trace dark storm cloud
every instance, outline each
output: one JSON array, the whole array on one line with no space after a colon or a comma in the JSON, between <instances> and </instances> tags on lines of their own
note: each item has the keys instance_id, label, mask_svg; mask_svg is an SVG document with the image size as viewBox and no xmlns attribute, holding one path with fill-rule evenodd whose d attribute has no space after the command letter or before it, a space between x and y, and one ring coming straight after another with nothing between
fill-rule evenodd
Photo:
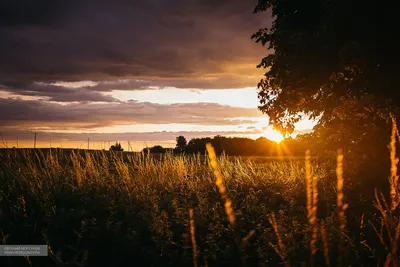
<instances>
[{"instance_id":1,"label":"dark storm cloud","mask_svg":"<svg viewBox=\"0 0 400 267\"><path fill-rule=\"evenodd\" d=\"M153 103L132 101L124 102L100 103L76 103L64 105L43 101L31 100L27 101L18 99L0 99L0 126L5 127L15 126L26 127L50 127L54 129L77 129L129 124L142 124L146 123L153 124L186 123L206 125L236 125L244 123L252 123L250 117L261 117L261 112L256 109L233 107L207 103L181 104L166 105ZM236 120L237 117L249 117L250 120Z\"/></svg>"},{"instance_id":2,"label":"dark storm cloud","mask_svg":"<svg viewBox=\"0 0 400 267\"><path fill-rule=\"evenodd\" d=\"M36 1L20 0L4 0L0 6L0 84L20 82L26 83L39 82L92 80L135 79L147 80L152 86L175 86L181 88L233 88L255 86L262 74L254 67L266 52L248 38L258 29L270 23L266 14L251 14L257 1L239 0L163 0L138 0L134 1L120 0L112 1L98 0L76 1L40 0ZM212 76L214 80L203 79Z\"/></svg>"},{"instance_id":3,"label":"dark storm cloud","mask_svg":"<svg viewBox=\"0 0 400 267\"><path fill-rule=\"evenodd\" d=\"M9 26L32 25L50 25L55 24L60 17L60 15L65 14L66 9L68 8L67 1L53 0L40 0L36 1L22 0L4 0L0 2L0 25Z\"/></svg>"}]
</instances>

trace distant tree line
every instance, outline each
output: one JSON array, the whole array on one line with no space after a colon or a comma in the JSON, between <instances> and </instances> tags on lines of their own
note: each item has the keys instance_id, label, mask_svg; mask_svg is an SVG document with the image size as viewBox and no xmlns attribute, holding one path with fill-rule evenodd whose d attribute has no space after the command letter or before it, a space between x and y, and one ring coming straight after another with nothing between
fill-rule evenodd
<instances>
[{"instance_id":1,"label":"distant tree line","mask_svg":"<svg viewBox=\"0 0 400 267\"><path fill-rule=\"evenodd\" d=\"M122 151L124 150L121 145L120 143L116 142L116 143L115 145L111 145L110 150L115 151Z\"/></svg>"},{"instance_id":2,"label":"distant tree line","mask_svg":"<svg viewBox=\"0 0 400 267\"><path fill-rule=\"evenodd\" d=\"M226 155L239 156L303 156L308 146L308 142L307 138L288 138L279 143L279 144L264 137L261 137L255 140L249 138L235 137L226 137L218 135L212 138L211 137L201 138L193 138L188 143L183 135L176 138L176 147L173 149L168 149L158 145L149 148L145 148L142 152L159 153L164 153L169 152L174 153L199 154L205 154L207 143L211 143L214 147L217 154L225 153Z\"/></svg>"}]
</instances>

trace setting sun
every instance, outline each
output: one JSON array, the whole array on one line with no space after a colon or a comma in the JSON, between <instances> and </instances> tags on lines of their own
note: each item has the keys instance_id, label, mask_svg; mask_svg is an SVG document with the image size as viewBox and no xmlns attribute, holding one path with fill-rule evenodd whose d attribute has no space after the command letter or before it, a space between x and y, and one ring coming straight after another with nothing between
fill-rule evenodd
<instances>
[{"instance_id":1,"label":"setting sun","mask_svg":"<svg viewBox=\"0 0 400 267\"><path fill-rule=\"evenodd\" d=\"M264 136L268 139L273 141L277 143L279 143L284 139L283 135L279 132L274 130L267 130L264 134Z\"/></svg>"}]
</instances>

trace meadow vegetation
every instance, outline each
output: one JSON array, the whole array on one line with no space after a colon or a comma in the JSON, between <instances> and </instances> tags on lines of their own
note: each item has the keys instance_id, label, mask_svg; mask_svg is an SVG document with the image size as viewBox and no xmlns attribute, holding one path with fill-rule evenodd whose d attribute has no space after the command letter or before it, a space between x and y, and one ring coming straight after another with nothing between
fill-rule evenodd
<instances>
[{"instance_id":1,"label":"meadow vegetation","mask_svg":"<svg viewBox=\"0 0 400 267\"><path fill-rule=\"evenodd\" d=\"M48 244L50 257L0 257L1 266L273 266L282 265L288 266L399 266L400 215L399 210L400 199L396 152L397 128L393 127L389 154L391 165L384 167L390 169L390 177L381 177L382 191L371 187L369 199L356 180L362 178L346 169L346 160L341 151L330 160L315 158L307 151L305 158L285 161L272 160L260 162L238 157L216 156L211 145L207 157L166 154L157 159L150 154L95 151L78 153L74 151L53 150L49 151L13 149L3 150L0 157L0 244Z\"/></svg>"},{"instance_id":2,"label":"meadow vegetation","mask_svg":"<svg viewBox=\"0 0 400 267\"><path fill-rule=\"evenodd\" d=\"M266 71L258 85L259 109L268 116L269 125L283 134L294 132L296 123L309 119L318 121L312 132L296 140L288 140L286 153L276 153L284 144L277 145L261 138L256 140L220 137L193 139L186 144L186 139L178 136L178 154L160 154L157 158L150 153L124 153L120 146L111 151L5 149L0 152L0 244L48 244L50 257L0 257L0 266L196 266L400 266L400 195L397 153L399 135L394 117L400 118L400 80L398 76L400 39L392 38L398 30L398 9L392 4L366 0L338 1L259 0L254 13L268 11L266 21L273 17L272 27L259 29L251 38L263 46L265 55L258 66ZM303 157L286 160L265 160L225 156L222 151L237 156L295 155ZM55 125L57 116L43 120L41 127ZM15 127L20 127L31 117L17 116ZM194 154L207 148L208 155ZM164 152L163 147L152 147L158 151ZM180 152L195 153L186 156ZM5 123L14 121L6 117Z\"/></svg>"}]
</instances>

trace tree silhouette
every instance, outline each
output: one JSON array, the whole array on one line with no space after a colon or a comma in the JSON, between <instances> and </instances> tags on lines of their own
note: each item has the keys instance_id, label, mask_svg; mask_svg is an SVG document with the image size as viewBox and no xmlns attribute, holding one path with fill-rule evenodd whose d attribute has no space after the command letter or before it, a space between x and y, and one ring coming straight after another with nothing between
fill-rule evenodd
<instances>
[{"instance_id":1,"label":"tree silhouette","mask_svg":"<svg viewBox=\"0 0 400 267\"><path fill-rule=\"evenodd\" d=\"M168 150L167 149L162 147L163 146L157 145L154 146L149 148L145 148L141 151L145 153L151 152L149 153L164 153Z\"/></svg>"},{"instance_id":2,"label":"tree silhouette","mask_svg":"<svg viewBox=\"0 0 400 267\"><path fill-rule=\"evenodd\" d=\"M124 150L121 145L120 143L116 142L116 143L115 145L111 145L110 150L113 151L122 151Z\"/></svg>"},{"instance_id":3,"label":"tree silhouette","mask_svg":"<svg viewBox=\"0 0 400 267\"><path fill-rule=\"evenodd\" d=\"M264 57L258 67L266 69L265 78L258 84L261 111L269 116L271 125L283 132L293 132L295 123L303 117L319 120L312 134L301 138L313 152L333 158L338 148L342 148L346 158L346 169L361 178L352 181L366 188L380 187L386 182L379 178L389 176L387 144L390 133L390 112L399 118L400 94L400 80L398 74L400 67L400 38L393 38L398 33L397 10L393 2L380 3L370 0L311 0L307 1L289 0L260 0L254 12L260 12L270 9L275 20L271 29L261 29L251 37L256 41L269 47L273 52ZM374 194L363 189L367 196Z\"/></svg>"},{"instance_id":4,"label":"tree silhouette","mask_svg":"<svg viewBox=\"0 0 400 267\"><path fill-rule=\"evenodd\" d=\"M180 152L184 151L187 145L187 141L185 137L183 136L179 136L177 137L176 138L176 149Z\"/></svg>"},{"instance_id":5,"label":"tree silhouette","mask_svg":"<svg viewBox=\"0 0 400 267\"><path fill-rule=\"evenodd\" d=\"M258 84L259 90L260 110L270 116L270 124L283 132L293 132L295 123L303 117L319 120L315 130L316 135L326 148L335 149L342 146L347 152L353 151L362 144L369 144L383 140L382 136L386 136L390 128L387 125L390 113L399 114L400 94L400 80L397 73L400 68L400 49L400 38L392 38L399 31L396 22L397 12L392 3L379 4L375 1L347 0L312 0L308 1L286 0L260 0L254 11L259 12L271 9L275 19L271 29L261 29L251 37L256 41L269 47L273 52L263 58L258 67L266 68L265 78Z\"/></svg>"}]
</instances>

